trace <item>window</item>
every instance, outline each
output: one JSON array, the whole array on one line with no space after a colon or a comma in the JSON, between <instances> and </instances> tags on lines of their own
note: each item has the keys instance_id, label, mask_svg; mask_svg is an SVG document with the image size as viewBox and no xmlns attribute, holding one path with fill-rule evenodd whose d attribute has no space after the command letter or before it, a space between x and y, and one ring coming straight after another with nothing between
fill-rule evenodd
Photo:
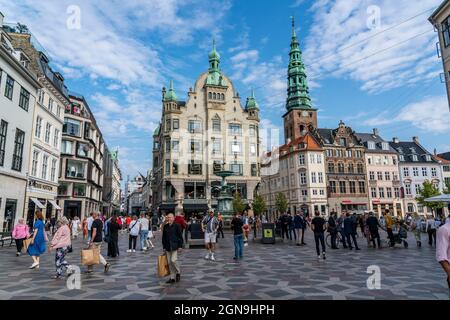
<instances>
[{"instance_id":1,"label":"window","mask_svg":"<svg viewBox=\"0 0 450 320\"><path fill-rule=\"evenodd\" d=\"M418 194L419 194L421 189L421 185L419 184L415 184L415 193Z\"/></svg>"},{"instance_id":2,"label":"window","mask_svg":"<svg viewBox=\"0 0 450 320\"><path fill-rule=\"evenodd\" d=\"M311 164L315 164L315 155L314 154L310 154L310 162Z\"/></svg>"},{"instance_id":3,"label":"window","mask_svg":"<svg viewBox=\"0 0 450 320\"><path fill-rule=\"evenodd\" d=\"M330 189L330 193L335 194L336 192L336 181L330 181L329 183Z\"/></svg>"},{"instance_id":4,"label":"window","mask_svg":"<svg viewBox=\"0 0 450 320\"><path fill-rule=\"evenodd\" d=\"M15 82L13 78L8 75L6 81L5 90L5 94L4 94L8 99L12 100L13 94L14 82Z\"/></svg>"},{"instance_id":5,"label":"window","mask_svg":"<svg viewBox=\"0 0 450 320\"><path fill-rule=\"evenodd\" d=\"M202 125L201 121L197 120L189 120L188 123L188 129L190 133L201 133L202 131Z\"/></svg>"},{"instance_id":6,"label":"window","mask_svg":"<svg viewBox=\"0 0 450 320\"><path fill-rule=\"evenodd\" d=\"M300 176L300 184L302 185L307 184L307 182L306 173L303 172L299 174Z\"/></svg>"},{"instance_id":7,"label":"window","mask_svg":"<svg viewBox=\"0 0 450 320\"><path fill-rule=\"evenodd\" d=\"M311 183L317 183L316 173L315 172L311 172Z\"/></svg>"},{"instance_id":8,"label":"window","mask_svg":"<svg viewBox=\"0 0 450 320\"><path fill-rule=\"evenodd\" d=\"M349 163L348 166L348 173L354 173L354 165L351 163Z\"/></svg>"},{"instance_id":9,"label":"window","mask_svg":"<svg viewBox=\"0 0 450 320\"><path fill-rule=\"evenodd\" d=\"M89 157L89 152L90 148L89 144L85 143L78 142L77 145L77 156L82 157Z\"/></svg>"},{"instance_id":10,"label":"window","mask_svg":"<svg viewBox=\"0 0 450 320\"><path fill-rule=\"evenodd\" d=\"M349 159L350 158L353 156L352 150L348 150L346 151L346 155Z\"/></svg>"},{"instance_id":11,"label":"window","mask_svg":"<svg viewBox=\"0 0 450 320\"><path fill-rule=\"evenodd\" d=\"M391 187L387 187L386 189L387 193L387 198L392 198L392 188Z\"/></svg>"},{"instance_id":12,"label":"window","mask_svg":"<svg viewBox=\"0 0 450 320\"><path fill-rule=\"evenodd\" d=\"M63 128L63 133L66 134L79 137L80 135L80 131L81 123L80 121L68 118L65 118ZM87 123L84 125L88 125Z\"/></svg>"},{"instance_id":13,"label":"window","mask_svg":"<svg viewBox=\"0 0 450 320\"><path fill-rule=\"evenodd\" d=\"M323 196L325 195L325 193L323 189L318 190L320 191L320 195Z\"/></svg>"},{"instance_id":14,"label":"window","mask_svg":"<svg viewBox=\"0 0 450 320\"><path fill-rule=\"evenodd\" d=\"M50 112L53 112L53 101L54 103L53 99L49 98L48 103L48 108Z\"/></svg>"},{"instance_id":15,"label":"window","mask_svg":"<svg viewBox=\"0 0 450 320\"><path fill-rule=\"evenodd\" d=\"M67 196L68 194L68 184L64 183L61 183L60 181L58 188L58 195L61 196Z\"/></svg>"},{"instance_id":16,"label":"window","mask_svg":"<svg viewBox=\"0 0 450 320\"><path fill-rule=\"evenodd\" d=\"M242 128L240 124L235 124L231 123L230 125L229 123L229 134L232 135L241 135L242 133Z\"/></svg>"},{"instance_id":17,"label":"window","mask_svg":"<svg viewBox=\"0 0 450 320\"><path fill-rule=\"evenodd\" d=\"M426 167L422 167L422 174L424 177L428 176L428 171Z\"/></svg>"},{"instance_id":18,"label":"window","mask_svg":"<svg viewBox=\"0 0 450 320\"><path fill-rule=\"evenodd\" d=\"M373 187L371 187L371 197L373 198L377 198L377 188Z\"/></svg>"},{"instance_id":19,"label":"window","mask_svg":"<svg viewBox=\"0 0 450 320\"><path fill-rule=\"evenodd\" d=\"M166 159L168 160L165 160L165 173L166 175L170 175L171 166L170 164L170 160Z\"/></svg>"},{"instance_id":20,"label":"window","mask_svg":"<svg viewBox=\"0 0 450 320\"><path fill-rule=\"evenodd\" d=\"M1 119L0 126L0 166L4 166L5 150L6 143L7 131L8 124L6 121L2 120Z\"/></svg>"},{"instance_id":21,"label":"window","mask_svg":"<svg viewBox=\"0 0 450 320\"><path fill-rule=\"evenodd\" d=\"M368 149L373 150L375 149L375 142L371 141L368 141Z\"/></svg>"},{"instance_id":22,"label":"window","mask_svg":"<svg viewBox=\"0 0 450 320\"><path fill-rule=\"evenodd\" d=\"M22 87L21 88L19 102L19 107L20 107L26 111L28 111L29 107L30 93Z\"/></svg>"},{"instance_id":23,"label":"window","mask_svg":"<svg viewBox=\"0 0 450 320\"><path fill-rule=\"evenodd\" d=\"M61 147L61 152L62 154L66 154L73 155L73 142L71 141L66 140L62 140Z\"/></svg>"},{"instance_id":24,"label":"window","mask_svg":"<svg viewBox=\"0 0 450 320\"><path fill-rule=\"evenodd\" d=\"M345 194L346 192L346 182L344 181L340 181L339 184L339 190L341 194Z\"/></svg>"},{"instance_id":25,"label":"window","mask_svg":"<svg viewBox=\"0 0 450 320\"><path fill-rule=\"evenodd\" d=\"M170 138L166 138L165 141L165 152L168 153L170 152L171 148L171 140Z\"/></svg>"},{"instance_id":26,"label":"window","mask_svg":"<svg viewBox=\"0 0 450 320\"><path fill-rule=\"evenodd\" d=\"M52 159L52 163L51 170L50 180L54 182L57 182L56 177L57 160L56 159Z\"/></svg>"},{"instance_id":27,"label":"window","mask_svg":"<svg viewBox=\"0 0 450 320\"><path fill-rule=\"evenodd\" d=\"M37 116L36 120L35 137L39 138L41 137L42 123L42 118L38 116Z\"/></svg>"},{"instance_id":28,"label":"window","mask_svg":"<svg viewBox=\"0 0 450 320\"><path fill-rule=\"evenodd\" d=\"M171 119L166 119L165 130L165 132L169 132L171 129Z\"/></svg>"},{"instance_id":29,"label":"window","mask_svg":"<svg viewBox=\"0 0 450 320\"><path fill-rule=\"evenodd\" d=\"M383 173L381 172L377 172L377 179L381 181L383 180Z\"/></svg>"},{"instance_id":30,"label":"window","mask_svg":"<svg viewBox=\"0 0 450 320\"><path fill-rule=\"evenodd\" d=\"M446 172L450 172L450 165L444 165L443 167L443 171Z\"/></svg>"},{"instance_id":31,"label":"window","mask_svg":"<svg viewBox=\"0 0 450 320\"><path fill-rule=\"evenodd\" d=\"M173 119L173 130L178 130L179 128L179 119Z\"/></svg>"},{"instance_id":32,"label":"window","mask_svg":"<svg viewBox=\"0 0 450 320\"><path fill-rule=\"evenodd\" d=\"M48 162L49 156L45 154L44 153L42 163L41 178L45 180L47 179Z\"/></svg>"},{"instance_id":33,"label":"window","mask_svg":"<svg viewBox=\"0 0 450 320\"><path fill-rule=\"evenodd\" d=\"M240 155L242 151L242 144L243 143L234 141L230 143L230 150L232 155L235 154Z\"/></svg>"},{"instance_id":34,"label":"window","mask_svg":"<svg viewBox=\"0 0 450 320\"><path fill-rule=\"evenodd\" d=\"M400 161L405 161L404 155L400 155L399 157Z\"/></svg>"},{"instance_id":35,"label":"window","mask_svg":"<svg viewBox=\"0 0 450 320\"><path fill-rule=\"evenodd\" d=\"M366 192L365 186L365 182L363 181L359 181L359 188L360 194L365 194Z\"/></svg>"},{"instance_id":36,"label":"window","mask_svg":"<svg viewBox=\"0 0 450 320\"><path fill-rule=\"evenodd\" d=\"M363 174L364 172L364 165L362 163L358 163L357 166L357 173L359 174Z\"/></svg>"},{"instance_id":37,"label":"window","mask_svg":"<svg viewBox=\"0 0 450 320\"><path fill-rule=\"evenodd\" d=\"M396 187L394 189L394 194L395 198L400 198L400 188Z\"/></svg>"},{"instance_id":38,"label":"window","mask_svg":"<svg viewBox=\"0 0 450 320\"><path fill-rule=\"evenodd\" d=\"M42 106L44 103L45 92L41 89L39 90L38 91L38 101Z\"/></svg>"},{"instance_id":39,"label":"window","mask_svg":"<svg viewBox=\"0 0 450 320\"><path fill-rule=\"evenodd\" d=\"M346 139L344 138L340 138L339 141L340 146L341 146L345 147L346 145Z\"/></svg>"},{"instance_id":40,"label":"window","mask_svg":"<svg viewBox=\"0 0 450 320\"><path fill-rule=\"evenodd\" d=\"M190 153L197 153L202 152L202 141L200 140L190 140L189 145L190 145L189 150Z\"/></svg>"},{"instance_id":41,"label":"window","mask_svg":"<svg viewBox=\"0 0 450 320\"><path fill-rule=\"evenodd\" d=\"M84 162L69 159L68 161L67 159L66 173L66 177L69 178L85 179L86 177L86 163Z\"/></svg>"},{"instance_id":42,"label":"window","mask_svg":"<svg viewBox=\"0 0 450 320\"><path fill-rule=\"evenodd\" d=\"M418 177L419 176L419 172L417 167L413 167L413 176Z\"/></svg>"},{"instance_id":43,"label":"window","mask_svg":"<svg viewBox=\"0 0 450 320\"><path fill-rule=\"evenodd\" d=\"M429 162L431 162L431 156L429 155L424 156L426 157L426 161Z\"/></svg>"},{"instance_id":44,"label":"window","mask_svg":"<svg viewBox=\"0 0 450 320\"><path fill-rule=\"evenodd\" d=\"M35 150L33 151L32 164L31 174L33 177L37 177L37 170L38 164L39 152Z\"/></svg>"},{"instance_id":45,"label":"window","mask_svg":"<svg viewBox=\"0 0 450 320\"><path fill-rule=\"evenodd\" d=\"M385 189L382 187L380 187L378 191L379 191L379 197L381 198L385 198Z\"/></svg>"},{"instance_id":46,"label":"window","mask_svg":"<svg viewBox=\"0 0 450 320\"><path fill-rule=\"evenodd\" d=\"M338 163L338 173L342 173L346 172L344 170L344 164L342 163Z\"/></svg>"},{"instance_id":47,"label":"window","mask_svg":"<svg viewBox=\"0 0 450 320\"><path fill-rule=\"evenodd\" d=\"M329 157L333 157L333 150L331 149L327 149L326 152L326 156Z\"/></svg>"},{"instance_id":48,"label":"window","mask_svg":"<svg viewBox=\"0 0 450 320\"><path fill-rule=\"evenodd\" d=\"M389 150L389 144L386 142L382 142L382 150Z\"/></svg>"},{"instance_id":49,"label":"window","mask_svg":"<svg viewBox=\"0 0 450 320\"><path fill-rule=\"evenodd\" d=\"M255 156L256 154L256 145L254 144L250 144L250 156Z\"/></svg>"},{"instance_id":50,"label":"window","mask_svg":"<svg viewBox=\"0 0 450 320\"><path fill-rule=\"evenodd\" d=\"M335 172L335 168L334 163L330 162L328 164L328 171L329 173L333 173Z\"/></svg>"},{"instance_id":51,"label":"window","mask_svg":"<svg viewBox=\"0 0 450 320\"><path fill-rule=\"evenodd\" d=\"M349 181L349 189L351 194L355 194L356 192L356 182L354 181Z\"/></svg>"},{"instance_id":52,"label":"window","mask_svg":"<svg viewBox=\"0 0 450 320\"><path fill-rule=\"evenodd\" d=\"M234 174L235 175L243 175L243 165L239 163L233 163L231 164L230 165L230 172L231 170Z\"/></svg>"},{"instance_id":53,"label":"window","mask_svg":"<svg viewBox=\"0 0 450 320\"><path fill-rule=\"evenodd\" d=\"M214 174L222 170L222 165L221 161L216 160L214 161L213 162L213 172Z\"/></svg>"},{"instance_id":54,"label":"window","mask_svg":"<svg viewBox=\"0 0 450 320\"><path fill-rule=\"evenodd\" d=\"M171 141L172 147L172 151L179 151L179 141L177 140L173 140Z\"/></svg>"},{"instance_id":55,"label":"window","mask_svg":"<svg viewBox=\"0 0 450 320\"><path fill-rule=\"evenodd\" d=\"M446 18L442 24L442 35L444 42L444 46L447 47L450 45L450 16ZM411 209L410 213L412 211Z\"/></svg>"},{"instance_id":56,"label":"window","mask_svg":"<svg viewBox=\"0 0 450 320\"><path fill-rule=\"evenodd\" d=\"M336 157L342 157L343 155L343 154L342 150L336 150Z\"/></svg>"},{"instance_id":57,"label":"window","mask_svg":"<svg viewBox=\"0 0 450 320\"><path fill-rule=\"evenodd\" d=\"M392 157L392 161L393 165L397 165L397 159L394 155L394 157Z\"/></svg>"},{"instance_id":58,"label":"window","mask_svg":"<svg viewBox=\"0 0 450 320\"><path fill-rule=\"evenodd\" d=\"M385 179L386 181L390 181L391 179L391 177L390 172L385 172Z\"/></svg>"},{"instance_id":59,"label":"window","mask_svg":"<svg viewBox=\"0 0 450 320\"><path fill-rule=\"evenodd\" d=\"M437 169L435 168L431 168L431 173L432 177L436 177L437 175Z\"/></svg>"},{"instance_id":60,"label":"window","mask_svg":"<svg viewBox=\"0 0 450 320\"><path fill-rule=\"evenodd\" d=\"M48 143L50 142L51 128L52 127L50 123L47 123L46 125L45 138L45 142Z\"/></svg>"},{"instance_id":61,"label":"window","mask_svg":"<svg viewBox=\"0 0 450 320\"><path fill-rule=\"evenodd\" d=\"M53 146L56 148L58 148L59 136L59 130L55 128L54 133Z\"/></svg>"},{"instance_id":62,"label":"window","mask_svg":"<svg viewBox=\"0 0 450 320\"><path fill-rule=\"evenodd\" d=\"M317 156L317 162L318 164L322 164L322 156L323 155L319 154Z\"/></svg>"},{"instance_id":63,"label":"window","mask_svg":"<svg viewBox=\"0 0 450 320\"><path fill-rule=\"evenodd\" d=\"M61 108L62 110L61 106L58 106L57 109L57 117L61 117Z\"/></svg>"},{"instance_id":64,"label":"window","mask_svg":"<svg viewBox=\"0 0 450 320\"><path fill-rule=\"evenodd\" d=\"M319 172L318 175L318 181L319 183L323 183L324 181L323 177L323 173L321 172Z\"/></svg>"},{"instance_id":65,"label":"window","mask_svg":"<svg viewBox=\"0 0 450 320\"><path fill-rule=\"evenodd\" d=\"M305 165L305 158L304 154L299 154L299 165Z\"/></svg>"},{"instance_id":66,"label":"window","mask_svg":"<svg viewBox=\"0 0 450 320\"><path fill-rule=\"evenodd\" d=\"M317 195L318 194L316 189L313 189L313 195Z\"/></svg>"},{"instance_id":67,"label":"window","mask_svg":"<svg viewBox=\"0 0 450 320\"><path fill-rule=\"evenodd\" d=\"M21 129L16 129L15 141L12 165L12 170L19 171L21 171L22 167L23 153L25 134L26 133L20 130Z\"/></svg>"},{"instance_id":68,"label":"window","mask_svg":"<svg viewBox=\"0 0 450 320\"><path fill-rule=\"evenodd\" d=\"M370 181L374 181L375 179L375 173L372 171L370 171L369 174L369 179Z\"/></svg>"},{"instance_id":69,"label":"window","mask_svg":"<svg viewBox=\"0 0 450 320\"><path fill-rule=\"evenodd\" d=\"M403 176L405 177L409 177L409 168L408 167L404 167L403 170Z\"/></svg>"},{"instance_id":70,"label":"window","mask_svg":"<svg viewBox=\"0 0 450 320\"><path fill-rule=\"evenodd\" d=\"M302 189L301 192L302 196L307 196L308 194L307 190L306 189Z\"/></svg>"},{"instance_id":71,"label":"window","mask_svg":"<svg viewBox=\"0 0 450 320\"><path fill-rule=\"evenodd\" d=\"M256 129L255 125L250 125L249 128L249 135L252 136L256 136Z\"/></svg>"},{"instance_id":72,"label":"window","mask_svg":"<svg viewBox=\"0 0 450 320\"><path fill-rule=\"evenodd\" d=\"M417 163L418 159L417 155L412 155L412 159L415 163L416 161Z\"/></svg>"},{"instance_id":73,"label":"window","mask_svg":"<svg viewBox=\"0 0 450 320\"><path fill-rule=\"evenodd\" d=\"M202 164L200 161L190 160L188 166L188 174L197 175L201 175L202 173Z\"/></svg>"},{"instance_id":74,"label":"window","mask_svg":"<svg viewBox=\"0 0 450 320\"><path fill-rule=\"evenodd\" d=\"M258 176L257 164L256 163L252 163L251 166L251 176Z\"/></svg>"},{"instance_id":75,"label":"window","mask_svg":"<svg viewBox=\"0 0 450 320\"><path fill-rule=\"evenodd\" d=\"M405 187L405 191L406 195L410 195L412 194L411 190L411 186L410 184L406 184Z\"/></svg>"},{"instance_id":76,"label":"window","mask_svg":"<svg viewBox=\"0 0 450 320\"><path fill-rule=\"evenodd\" d=\"M172 165L172 174L178 174L179 172L179 167L178 160L173 160Z\"/></svg>"},{"instance_id":77,"label":"window","mask_svg":"<svg viewBox=\"0 0 450 320\"><path fill-rule=\"evenodd\" d=\"M73 184L73 196L76 197L85 197L86 195L86 185L82 184Z\"/></svg>"},{"instance_id":78,"label":"window","mask_svg":"<svg viewBox=\"0 0 450 320\"><path fill-rule=\"evenodd\" d=\"M85 122L84 125L84 137L85 139L89 139L93 138L91 134L91 124L89 122Z\"/></svg>"},{"instance_id":79,"label":"window","mask_svg":"<svg viewBox=\"0 0 450 320\"><path fill-rule=\"evenodd\" d=\"M221 125L220 118L217 117L212 120L213 126L213 131L216 132L220 132L221 130Z\"/></svg>"}]
</instances>

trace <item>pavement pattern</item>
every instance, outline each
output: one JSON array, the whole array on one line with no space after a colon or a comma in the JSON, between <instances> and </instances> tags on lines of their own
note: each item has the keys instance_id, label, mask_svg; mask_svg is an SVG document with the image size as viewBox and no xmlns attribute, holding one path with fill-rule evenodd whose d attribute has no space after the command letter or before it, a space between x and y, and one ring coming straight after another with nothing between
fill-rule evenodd
<instances>
[{"instance_id":1,"label":"pavement pattern","mask_svg":"<svg viewBox=\"0 0 450 320\"><path fill-rule=\"evenodd\" d=\"M15 247L0 247L0 300L20 299L69 300L156 300L160 299L181 300L253 300L266 299L277 300L300 299L348 300L409 299L449 300L449 292L442 269L435 259L435 248L428 245L424 233L422 248L417 248L412 234L408 235L409 248L398 247L378 249L368 248L365 239L359 236L361 251L340 250L327 250L327 260L319 260L316 254L312 231L307 231L305 239L307 246L296 246L293 242L277 240L277 244L262 244L258 241L249 240L249 246L244 248L244 260L237 262L233 261L234 248L231 234L225 233L225 239L219 239L215 262L204 260L205 250L201 248L184 249L179 258L182 270L181 282L174 284L165 284L166 279L156 277L156 266L157 256L162 253L161 234L156 232L155 249L145 252L127 253L128 237L126 233L119 237L121 257L107 259L112 264L109 273L105 274L102 266L95 266L93 274L84 274L86 267L81 267L81 289L68 289L65 279L57 280L50 279L55 272L54 263L54 252L41 255L40 270L28 270L33 260L26 254L16 258ZM381 289L369 290L366 283L369 276L366 269L372 265L378 265L381 271ZM79 239L73 242L73 252L67 255L68 262L80 266L80 248L87 246ZM106 258L106 245L101 251Z\"/></svg>"}]
</instances>

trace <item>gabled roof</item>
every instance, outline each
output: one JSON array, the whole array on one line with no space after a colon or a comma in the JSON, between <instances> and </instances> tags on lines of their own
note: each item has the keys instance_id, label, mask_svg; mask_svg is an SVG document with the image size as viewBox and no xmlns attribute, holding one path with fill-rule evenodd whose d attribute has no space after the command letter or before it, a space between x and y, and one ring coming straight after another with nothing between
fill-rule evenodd
<instances>
[{"instance_id":1,"label":"gabled roof","mask_svg":"<svg viewBox=\"0 0 450 320\"><path fill-rule=\"evenodd\" d=\"M437 156L446 160L450 161L450 152L445 152L447 153L442 153L437 155Z\"/></svg>"},{"instance_id":2,"label":"gabled roof","mask_svg":"<svg viewBox=\"0 0 450 320\"><path fill-rule=\"evenodd\" d=\"M397 153L397 151L386 141L380 136L376 134L372 133L355 133L355 135L366 148L367 153L368 152L377 153ZM369 149L367 144L371 141L375 143L375 149ZM388 150L384 150L382 147L383 142L387 143L388 146Z\"/></svg>"},{"instance_id":3,"label":"gabled roof","mask_svg":"<svg viewBox=\"0 0 450 320\"><path fill-rule=\"evenodd\" d=\"M402 141L397 142L389 142L391 147L395 149L398 153L404 157L404 160L400 159L400 162L405 163L437 163L437 161L432 158L430 153L419 144L415 142L400 142ZM429 155L431 157L431 161L426 161L426 155ZM418 161L413 161L413 155L417 155Z\"/></svg>"},{"instance_id":4,"label":"gabled roof","mask_svg":"<svg viewBox=\"0 0 450 320\"><path fill-rule=\"evenodd\" d=\"M279 150L282 157L282 152L286 151L289 153L292 147L294 147L294 150L299 151L323 151L323 150L318 141L314 138L312 134L308 132L303 136L296 139L290 142L279 147Z\"/></svg>"},{"instance_id":5,"label":"gabled roof","mask_svg":"<svg viewBox=\"0 0 450 320\"><path fill-rule=\"evenodd\" d=\"M438 154L437 156L433 156L434 159L442 164L450 164L450 160L448 160L439 156Z\"/></svg>"}]
</instances>

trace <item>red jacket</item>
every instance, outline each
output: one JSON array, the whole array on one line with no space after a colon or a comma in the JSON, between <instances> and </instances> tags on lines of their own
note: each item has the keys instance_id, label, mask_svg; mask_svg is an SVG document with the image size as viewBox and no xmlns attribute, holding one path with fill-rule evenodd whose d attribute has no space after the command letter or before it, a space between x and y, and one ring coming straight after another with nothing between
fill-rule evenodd
<instances>
[{"instance_id":1,"label":"red jacket","mask_svg":"<svg viewBox=\"0 0 450 320\"><path fill-rule=\"evenodd\" d=\"M183 216L176 216L174 222L180 225L180 226L183 230L186 229L187 225L187 224Z\"/></svg>"}]
</instances>

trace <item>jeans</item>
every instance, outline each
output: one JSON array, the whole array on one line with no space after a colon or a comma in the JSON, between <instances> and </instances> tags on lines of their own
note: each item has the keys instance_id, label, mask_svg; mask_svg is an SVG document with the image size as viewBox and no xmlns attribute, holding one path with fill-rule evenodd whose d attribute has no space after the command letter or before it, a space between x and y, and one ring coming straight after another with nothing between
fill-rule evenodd
<instances>
[{"instance_id":1,"label":"jeans","mask_svg":"<svg viewBox=\"0 0 450 320\"><path fill-rule=\"evenodd\" d=\"M371 238L372 244L373 242L373 246L375 249L375 239L377 240L377 244L379 249L381 246L380 236L378 230L370 230Z\"/></svg>"},{"instance_id":2,"label":"jeans","mask_svg":"<svg viewBox=\"0 0 450 320\"><path fill-rule=\"evenodd\" d=\"M129 235L129 247L130 251L131 249L135 250L136 248L137 236L135 236Z\"/></svg>"},{"instance_id":3,"label":"jeans","mask_svg":"<svg viewBox=\"0 0 450 320\"><path fill-rule=\"evenodd\" d=\"M285 235L286 235L286 239L289 239L289 235L287 226L282 226L282 238L283 240Z\"/></svg>"},{"instance_id":4,"label":"jeans","mask_svg":"<svg viewBox=\"0 0 450 320\"><path fill-rule=\"evenodd\" d=\"M322 247L322 251L324 254L326 250L325 248L324 233L322 232L316 232L315 231L314 236L316 247L317 255L320 255L319 240Z\"/></svg>"},{"instance_id":5,"label":"jeans","mask_svg":"<svg viewBox=\"0 0 450 320\"><path fill-rule=\"evenodd\" d=\"M293 237L294 239L295 241L297 238L297 236L294 228L289 228L289 238L291 241ZM292 235L293 233L293 236Z\"/></svg>"},{"instance_id":6,"label":"jeans","mask_svg":"<svg viewBox=\"0 0 450 320\"><path fill-rule=\"evenodd\" d=\"M343 230L338 231L340 232L342 240L343 247L346 248L347 248L346 237L346 236Z\"/></svg>"},{"instance_id":7,"label":"jeans","mask_svg":"<svg viewBox=\"0 0 450 320\"><path fill-rule=\"evenodd\" d=\"M347 243L349 248L351 249L353 248L352 246L352 242L351 240L352 238L355 248L358 248L358 245L356 239L356 234L352 233L348 233L344 236L346 236Z\"/></svg>"},{"instance_id":8,"label":"jeans","mask_svg":"<svg viewBox=\"0 0 450 320\"><path fill-rule=\"evenodd\" d=\"M149 232L149 230L141 230L140 233L140 239L141 249L142 251L145 246L146 248L146 240L148 236Z\"/></svg>"},{"instance_id":9,"label":"jeans","mask_svg":"<svg viewBox=\"0 0 450 320\"><path fill-rule=\"evenodd\" d=\"M234 240L235 254L235 258L242 258L243 256L243 249L244 245L243 240L243 235L241 234L237 234L239 235L234 235Z\"/></svg>"},{"instance_id":10,"label":"jeans","mask_svg":"<svg viewBox=\"0 0 450 320\"><path fill-rule=\"evenodd\" d=\"M180 274L181 272L180 267L177 260L178 252L179 251L175 250L173 251L166 251L166 256L168 261L170 273L170 279L174 279L176 278L176 274Z\"/></svg>"},{"instance_id":11,"label":"jeans","mask_svg":"<svg viewBox=\"0 0 450 320\"><path fill-rule=\"evenodd\" d=\"M390 242L391 246L394 246L394 236L392 230L392 228L386 228L386 229L388 236L389 240L390 238Z\"/></svg>"},{"instance_id":12,"label":"jeans","mask_svg":"<svg viewBox=\"0 0 450 320\"><path fill-rule=\"evenodd\" d=\"M296 243L299 244L300 244L301 239L300 234L300 230L303 230L300 228L295 228L294 230L296 239L297 239Z\"/></svg>"}]
</instances>

